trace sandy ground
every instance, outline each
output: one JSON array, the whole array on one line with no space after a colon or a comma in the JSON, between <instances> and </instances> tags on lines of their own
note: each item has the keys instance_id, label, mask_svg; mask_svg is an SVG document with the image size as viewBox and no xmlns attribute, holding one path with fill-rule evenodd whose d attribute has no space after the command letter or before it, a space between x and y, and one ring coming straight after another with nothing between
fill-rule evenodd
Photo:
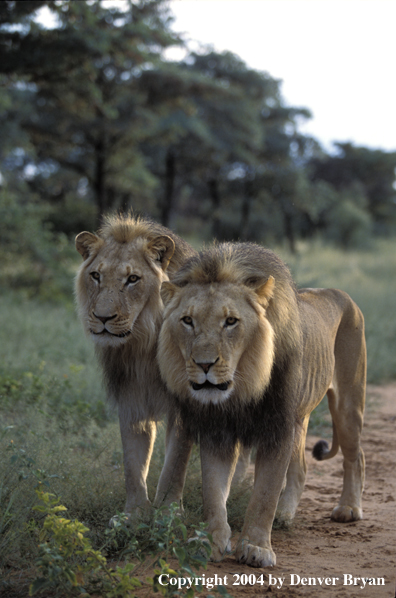
<instances>
[{"instance_id":1,"label":"sandy ground","mask_svg":"<svg viewBox=\"0 0 396 598\"><path fill-rule=\"evenodd\" d=\"M277 565L270 569L256 569L236 563L232 556L219 563L211 563L205 573L206 578L217 576L223 579L227 576L227 590L233 597L242 596L246 598L262 595L274 595L278 598L299 596L349 598L360 596L367 598L393 598L395 594L396 516L396 384L383 387L369 386L365 423L362 440L366 461L366 479L363 501L364 520L343 524L331 521L330 515L340 496L342 481L342 460L341 453L329 461L317 462L312 458L311 451L318 437L308 436L306 450L308 469L306 485L293 527L288 530L273 530L273 547L277 555ZM256 583L248 584L251 575L256 575ZM279 578L283 581L269 585L270 580ZM329 578L330 585L326 585L325 578ZM245 586L241 581L248 582Z\"/></svg>"}]
</instances>

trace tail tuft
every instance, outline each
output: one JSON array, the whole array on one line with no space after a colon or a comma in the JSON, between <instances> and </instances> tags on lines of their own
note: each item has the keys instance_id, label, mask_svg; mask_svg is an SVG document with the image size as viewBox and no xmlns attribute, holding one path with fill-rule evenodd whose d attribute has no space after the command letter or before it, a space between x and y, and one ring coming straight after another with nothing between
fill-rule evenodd
<instances>
[{"instance_id":1,"label":"tail tuft","mask_svg":"<svg viewBox=\"0 0 396 598\"><path fill-rule=\"evenodd\" d=\"M330 452L328 443L324 440L319 440L315 445L312 451L312 455L316 460L320 461L326 458L326 457L329 453Z\"/></svg>"}]
</instances>

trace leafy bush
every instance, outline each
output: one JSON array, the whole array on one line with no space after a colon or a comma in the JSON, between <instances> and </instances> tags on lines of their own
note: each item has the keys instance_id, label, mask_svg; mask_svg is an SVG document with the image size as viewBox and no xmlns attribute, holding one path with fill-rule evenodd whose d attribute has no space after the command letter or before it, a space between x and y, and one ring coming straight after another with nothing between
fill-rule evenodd
<instances>
[{"instance_id":1,"label":"leafy bush","mask_svg":"<svg viewBox=\"0 0 396 598\"><path fill-rule=\"evenodd\" d=\"M24 201L18 196L4 187L0 187L0 258L2 265L0 281L4 286L17 289L24 289L30 297L35 296L52 301L70 299L73 286L72 282L73 270L75 266L75 253L74 248L65 234L53 232L50 226L46 221L50 212L50 207L41 202Z\"/></svg>"},{"instance_id":2,"label":"leafy bush","mask_svg":"<svg viewBox=\"0 0 396 598\"><path fill-rule=\"evenodd\" d=\"M372 226L372 221L369 212L347 197L343 200L341 199L329 214L327 224L326 237L337 245L345 249L357 248L367 246L369 238L371 240Z\"/></svg>"},{"instance_id":3,"label":"leafy bush","mask_svg":"<svg viewBox=\"0 0 396 598\"><path fill-rule=\"evenodd\" d=\"M27 371L15 374L4 373L0 372L0 409L5 410L9 413L21 407L24 409L28 406L34 406L42 412L47 418L57 422L58 428L64 433L71 432L78 435L92 421L101 428L109 422L109 413L104 402L100 399L92 403L84 399L84 385L80 386L76 383L75 377L83 367L70 365L70 376L65 375L62 380L48 375L43 372L45 365L43 361L37 372Z\"/></svg>"},{"instance_id":4,"label":"leafy bush","mask_svg":"<svg viewBox=\"0 0 396 598\"><path fill-rule=\"evenodd\" d=\"M184 595L193 597L196 591L202 591L202 585L194 571L206 566L211 553L210 536L205 530L202 524L194 529L194 536L188 541L186 528L178 514L178 504L174 504L169 508L159 509L150 523L140 522L132 534L128 526L127 518L121 514L115 527L107 531L108 543L116 546L118 537L121 533L127 538L132 549L123 549L123 555L132 553L137 561L113 567L109 564L105 555L106 543L101 550L95 550L86 534L90 530L80 522L64 518L61 514L67 510L55 496L38 488L37 494L43 504L34 507L35 511L45 515L43 527L39 532L39 555L36 561L36 569L39 575L30 585L30 595L50 589L57 594L77 595L83 597L98 593L105 598L119 598L131 596L135 589L145 585L164 596ZM160 575L166 575L168 579L187 576L197 581L185 593L184 589L170 583L166 585L160 583ZM155 567L153 577L147 577L142 583L136 575L140 565L149 555L154 556L151 565ZM178 564L178 570L171 569L167 562L170 556L176 559ZM146 549L142 550L142 542L138 543L135 537L140 534L146 537Z\"/></svg>"}]
</instances>

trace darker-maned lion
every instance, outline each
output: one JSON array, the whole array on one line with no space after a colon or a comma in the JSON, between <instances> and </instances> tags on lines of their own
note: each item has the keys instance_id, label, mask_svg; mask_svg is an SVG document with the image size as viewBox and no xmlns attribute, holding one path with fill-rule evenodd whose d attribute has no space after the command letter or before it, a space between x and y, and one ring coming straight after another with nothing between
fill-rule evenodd
<instances>
[{"instance_id":1,"label":"darker-maned lion","mask_svg":"<svg viewBox=\"0 0 396 598\"><path fill-rule=\"evenodd\" d=\"M322 460L335 455L340 445L344 459L344 485L339 504L333 510L332 519L346 522L362 518L361 500L364 478L364 458L360 443L365 397L366 357L363 315L347 293L332 289L296 289L288 269L274 253L259 246L247 243L218 245L188 260L171 282L164 282L161 292L165 306L164 321L159 337L158 354L161 374L177 403L185 429L201 444L204 514L214 541L214 559L220 559L229 546L230 528L227 522L226 502L239 450L253 446L257 448L254 488L236 550L237 561L258 567L275 565L276 558L271 546L271 529L276 511L279 519L289 523L295 514L304 485L306 470L304 451L309 415L327 393L333 422L333 445L330 451L323 441L315 447L314 455Z\"/></svg>"},{"instance_id":2,"label":"darker-maned lion","mask_svg":"<svg viewBox=\"0 0 396 598\"><path fill-rule=\"evenodd\" d=\"M184 241L166 228L151 221L125 216L113 216L108 218L97 235L82 231L76 238L76 247L84 260L76 279L76 296L80 316L87 335L95 342L110 397L117 403L123 448L127 499L124 512L129 513L149 505L146 480L156 432L156 422L169 412L169 395L160 377L156 359L157 339L162 320L163 305L160 295L161 284L169 279L188 257L196 252ZM157 491L156 503L181 501L186 468L192 444L174 424L174 420L171 416L168 421L165 462Z\"/></svg>"}]
</instances>

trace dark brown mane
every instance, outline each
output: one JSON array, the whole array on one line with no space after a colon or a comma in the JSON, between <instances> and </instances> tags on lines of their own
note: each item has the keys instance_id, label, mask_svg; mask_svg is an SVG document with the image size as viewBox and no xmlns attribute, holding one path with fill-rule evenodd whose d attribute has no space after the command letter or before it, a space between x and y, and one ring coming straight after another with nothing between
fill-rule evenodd
<instances>
[{"instance_id":1,"label":"dark brown mane","mask_svg":"<svg viewBox=\"0 0 396 598\"><path fill-rule=\"evenodd\" d=\"M258 402L250 403L241 403L231 398L226 404L204 405L190 398L181 400L174 396L174 401L184 426L195 442L204 444L205 448L228 455L236 442L240 442L243 446L250 448L256 446L259 441L265 449L267 454L277 454L281 449L288 434L296 423L295 409L288 403L286 390L283 381L285 374L290 374L288 361L273 365L270 385ZM298 376L294 382L298 382Z\"/></svg>"}]
</instances>

